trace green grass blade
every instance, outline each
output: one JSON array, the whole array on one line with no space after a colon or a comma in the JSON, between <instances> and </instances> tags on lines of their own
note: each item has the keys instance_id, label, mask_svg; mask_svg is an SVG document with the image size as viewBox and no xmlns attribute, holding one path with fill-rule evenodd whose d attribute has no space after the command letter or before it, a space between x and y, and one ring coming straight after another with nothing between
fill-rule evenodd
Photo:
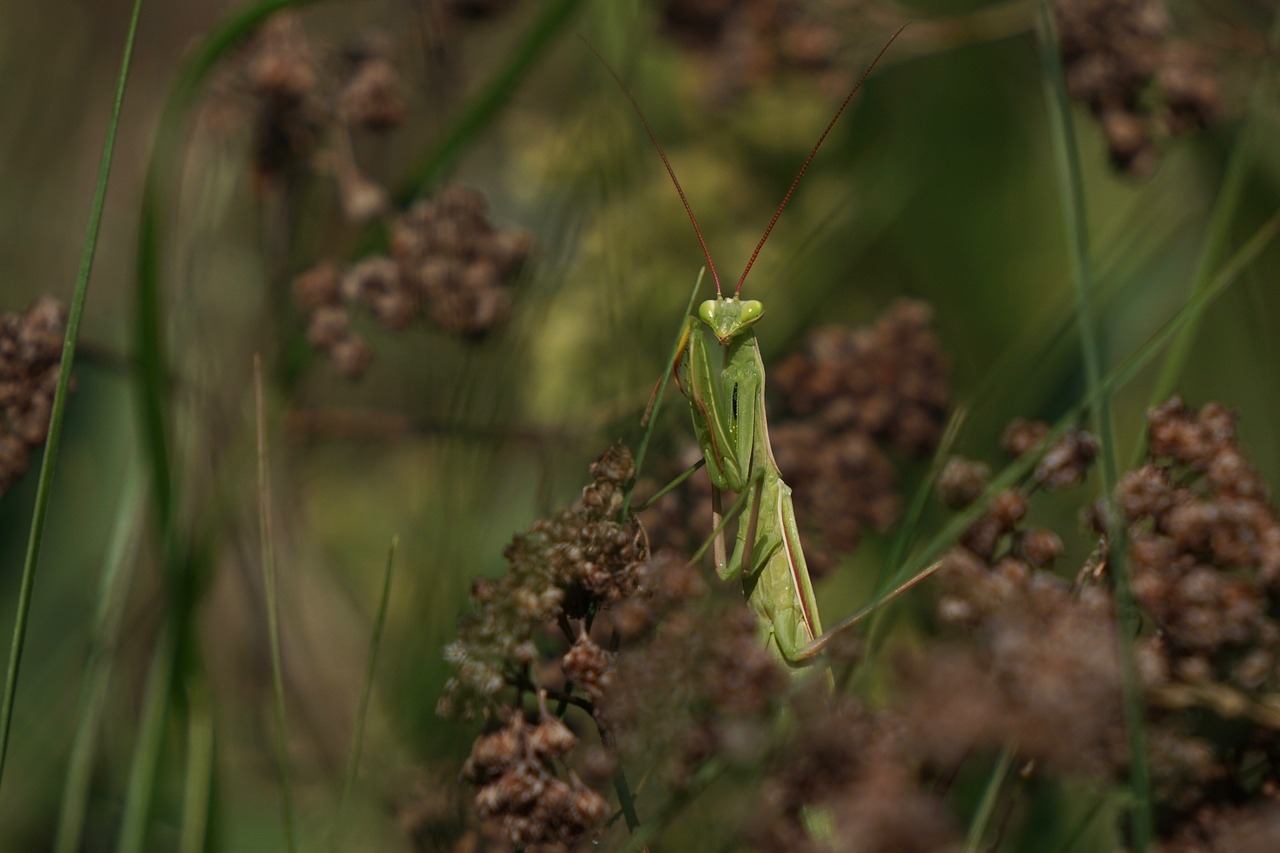
<instances>
[{"instance_id":1,"label":"green grass blade","mask_svg":"<svg viewBox=\"0 0 1280 853\"><path fill-rule=\"evenodd\" d=\"M981 517L998 494L1028 477L1045 452L1072 428L1077 426L1094 402L1096 394L1109 393L1123 386L1152 361L1188 322L1201 315L1213 301L1224 293L1280 234L1280 212L1277 212L1254 233L1219 272L1208 288L1192 297L1151 337L1107 374L1094 392L1088 393L1055 422L1040 443L996 474L983 492L974 502L957 512L908 560L900 568L889 584L894 588L928 568ZM835 634L860 621L878 602L873 602L829 629L826 634Z\"/></svg>"},{"instance_id":2,"label":"green grass blade","mask_svg":"<svg viewBox=\"0 0 1280 853\"><path fill-rule=\"evenodd\" d=\"M34 586L35 572L39 557L57 457L79 330L99 234L116 138L141 9L141 0L135 0L130 19L97 178L78 272L69 310L58 379L52 405L48 434L41 466L18 600L3 697L0 701L0 784L3 780L19 672Z\"/></svg>"},{"instance_id":3,"label":"green grass blade","mask_svg":"<svg viewBox=\"0 0 1280 853\"><path fill-rule=\"evenodd\" d=\"M1118 453L1109 390L1102 388L1101 347L1092 301L1094 284L1088 239L1085 201L1079 154L1052 9L1048 0L1040 0L1038 32L1060 198L1067 237L1087 387L1093 403L1089 408L1090 423L1101 444L1101 484L1103 501L1109 506L1119 474ZM1153 835L1151 785L1144 702L1135 651L1129 639L1137 636L1141 620L1131 587L1127 561L1127 543L1124 526L1110 513L1106 513L1109 520L1108 539L1109 573L1113 583L1123 679L1123 702L1129 751L1129 784L1132 794L1130 842L1137 853L1142 853L1150 846Z\"/></svg>"},{"instance_id":4,"label":"green grass blade","mask_svg":"<svg viewBox=\"0 0 1280 853\"><path fill-rule=\"evenodd\" d=\"M97 599L98 604L79 705L78 723L63 785L63 793L54 845L54 853L75 853L81 846L94 759L113 662L113 652L117 642L134 567L139 535L139 510L142 499L140 475L136 468L131 468L120 497L116 523L106 550Z\"/></svg>"},{"instance_id":5,"label":"green grass blade","mask_svg":"<svg viewBox=\"0 0 1280 853\"><path fill-rule=\"evenodd\" d=\"M965 853L976 853L981 847L997 803L999 795L1016 754L1016 750L1011 743L1003 748L995 766L992 770L977 810L970 824L966 839Z\"/></svg>"},{"instance_id":6,"label":"green grass blade","mask_svg":"<svg viewBox=\"0 0 1280 853\"><path fill-rule=\"evenodd\" d=\"M362 750L368 710L371 698L379 651L385 627L393 575L393 566L400 538L396 535L392 537L387 556L378 610L374 623L355 723L353 737L347 763L332 836L334 850L340 849L347 805L358 773Z\"/></svg>"},{"instance_id":7,"label":"green grass blade","mask_svg":"<svg viewBox=\"0 0 1280 853\"><path fill-rule=\"evenodd\" d=\"M261 554L273 681L274 707L276 722L276 753L281 802L281 809L286 848L290 851L296 850L290 775L287 751L287 722L278 612L277 582L274 559L274 546L268 471L268 462L261 357L255 353L254 364L254 383L257 433L257 464Z\"/></svg>"},{"instance_id":8,"label":"green grass blade","mask_svg":"<svg viewBox=\"0 0 1280 853\"><path fill-rule=\"evenodd\" d=\"M164 225L170 218L165 208L166 180L177 171L182 131L206 78L217 63L248 38L268 17L282 10L310 5L317 0L265 0L238 10L217 26L199 43L180 71L162 110L144 181L136 258L136 284L134 304L134 343L143 439L152 478L153 496L163 541L171 543L174 502L167 419L169 368L162 326L161 247L164 243Z\"/></svg>"},{"instance_id":9,"label":"green grass blade","mask_svg":"<svg viewBox=\"0 0 1280 853\"><path fill-rule=\"evenodd\" d=\"M207 688L202 674L191 674L187 680L187 712L186 767L181 825L178 850L182 853L199 853L205 849L208 831L208 821L212 790L215 738Z\"/></svg>"},{"instance_id":10,"label":"green grass blade","mask_svg":"<svg viewBox=\"0 0 1280 853\"><path fill-rule=\"evenodd\" d=\"M1259 137L1259 115L1267 101L1260 88L1255 87L1248 114L1234 142L1222 182L1211 212L1208 231L1193 278L1192 292L1197 293L1208 285L1214 268L1230 240L1231 231L1245 186L1245 181ZM1188 359L1195 340L1197 323L1190 323L1170 346L1151 396L1151 403L1159 403L1171 395ZM1270 44L1273 50L1280 46L1280 8L1273 17ZM1139 443L1137 457L1145 445L1145 440Z\"/></svg>"},{"instance_id":11,"label":"green grass blade","mask_svg":"<svg viewBox=\"0 0 1280 853\"><path fill-rule=\"evenodd\" d=\"M444 171L498 115L512 94L571 21L582 0L553 0L547 4L522 41L513 51L510 59L477 96L471 99L465 111L441 137L434 147L414 169L397 199L401 205L407 204L435 183Z\"/></svg>"},{"instance_id":12,"label":"green grass blade","mask_svg":"<svg viewBox=\"0 0 1280 853\"><path fill-rule=\"evenodd\" d=\"M707 269L703 267L699 272L685 309L681 317L680 330L674 343L666 366L655 390L652 402L646 414L645 429L637 449L635 459L636 477L628 487L621 511L621 517L625 518L629 512L635 483L639 477L655 427L669 380L673 373L683 343L685 323L690 315Z\"/></svg>"},{"instance_id":13,"label":"green grass blade","mask_svg":"<svg viewBox=\"0 0 1280 853\"><path fill-rule=\"evenodd\" d=\"M177 654L176 632L172 620L163 630L154 649L148 672L141 718L127 785L117 849L118 853L143 853L148 820L163 747L163 737L168 718L174 670Z\"/></svg>"}]
</instances>

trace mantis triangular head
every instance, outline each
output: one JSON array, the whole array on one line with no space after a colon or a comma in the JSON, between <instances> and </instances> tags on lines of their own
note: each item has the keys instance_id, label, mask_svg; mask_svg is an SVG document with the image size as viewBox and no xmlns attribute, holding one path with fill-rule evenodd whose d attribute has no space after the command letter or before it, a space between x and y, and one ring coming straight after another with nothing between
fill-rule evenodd
<instances>
[{"instance_id":1,"label":"mantis triangular head","mask_svg":"<svg viewBox=\"0 0 1280 853\"><path fill-rule=\"evenodd\" d=\"M761 302L754 300L740 300L736 295L731 298L721 297L705 301L699 306L698 315L701 320L708 325L720 343L726 345L734 338L742 334L761 318L764 310Z\"/></svg>"}]
</instances>

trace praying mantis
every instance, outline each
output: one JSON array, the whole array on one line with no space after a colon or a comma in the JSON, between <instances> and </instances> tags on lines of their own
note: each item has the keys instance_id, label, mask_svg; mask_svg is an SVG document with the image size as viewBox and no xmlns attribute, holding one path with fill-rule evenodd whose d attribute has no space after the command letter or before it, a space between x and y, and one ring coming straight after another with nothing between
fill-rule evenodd
<instances>
[{"instance_id":1,"label":"praying mantis","mask_svg":"<svg viewBox=\"0 0 1280 853\"><path fill-rule=\"evenodd\" d=\"M765 368L753 327L765 314L761 301L741 299L742 286L772 230L825 139L886 51L901 33L901 28L883 47L844 100L809 153L746 264L731 297L725 297L715 265L690 204L670 162L634 97L613 71L609 69L636 110L673 183L700 244L716 287L716 297L702 303L684 322L672 361L677 385L689 404L695 432L712 485L714 563L721 580L742 579L748 606L756 616L769 649L791 668L812 663L832 638L928 577L937 567L936 563L849 617L827 633L822 632L818 608L800 537L790 489L780 472L770 443L765 403ZM740 516L732 554L727 553L722 495L725 490L739 495ZM722 364L716 368L699 322L713 334L722 349Z\"/></svg>"}]
</instances>

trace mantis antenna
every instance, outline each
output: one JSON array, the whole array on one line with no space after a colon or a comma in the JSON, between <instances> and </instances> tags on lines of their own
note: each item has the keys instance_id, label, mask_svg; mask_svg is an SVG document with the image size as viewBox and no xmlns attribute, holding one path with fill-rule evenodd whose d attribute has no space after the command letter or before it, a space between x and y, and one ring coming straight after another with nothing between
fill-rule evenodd
<instances>
[{"instance_id":1,"label":"mantis antenna","mask_svg":"<svg viewBox=\"0 0 1280 853\"><path fill-rule=\"evenodd\" d=\"M701 246L716 287L717 298L722 295L721 284L711 254L703 236L689 201L660 142L653 131L641 107L628 87L595 47L584 39L583 40L613 78L630 102L640 119L652 143L656 149L681 200Z\"/></svg>"},{"instance_id":2,"label":"mantis antenna","mask_svg":"<svg viewBox=\"0 0 1280 853\"><path fill-rule=\"evenodd\" d=\"M899 28L887 41L850 91L814 145L787 191L755 248L738 281L734 291L735 299L740 293L741 287L775 225L793 194L796 187L806 172L821 146L850 103L889 48L909 25L908 23Z\"/></svg>"},{"instance_id":3,"label":"mantis antenna","mask_svg":"<svg viewBox=\"0 0 1280 853\"><path fill-rule=\"evenodd\" d=\"M787 191L752 253L733 291L736 299L739 295L743 284L773 229L821 146L855 96L888 50L909 24L904 24L887 41L850 91L816 142ZM684 207L702 249L715 284L717 297L722 297L722 286L710 252L690 203L660 142L653 131L640 105L628 87L595 47L583 38L584 42L614 79L630 102L660 157Z\"/></svg>"}]
</instances>

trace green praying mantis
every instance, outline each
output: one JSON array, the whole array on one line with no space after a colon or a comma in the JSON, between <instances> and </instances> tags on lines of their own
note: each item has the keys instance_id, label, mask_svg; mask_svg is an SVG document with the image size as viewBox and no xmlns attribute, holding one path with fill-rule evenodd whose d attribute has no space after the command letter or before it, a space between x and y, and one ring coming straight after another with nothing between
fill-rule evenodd
<instances>
[{"instance_id":1,"label":"green praying mantis","mask_svg":"<svg viewBox=\"0 0 1280 853\"><path fill-rule=\"evenodd\" d=\"M634 97L613 71L609 69L633 105L662 160L696 234L716 286L716 297L701 303L696 315L685 319L672 361L676 383L688 401L695 432L713 488L713 554L717 572L724 581L741 577L748 605L756 616L771 650L788 665L796 668L812 662L834 637L932 574L938 564L931 566L824 633L800 537L790 488L783 479L771 448L765 404L765 368L753 327L765 313L761 301L740 299L742 286L772 230L825 139L874 68L900 33L900 29L885 45L848 94L810 152L753 251L730 298L725 296L713 261L689 201L665 153ZM738 494L739 521L732 553L727 552L722 494L725 490ZM714 364L700 322L714 335L722 350L721 365Z\"/></svg>"}]
</instances>

